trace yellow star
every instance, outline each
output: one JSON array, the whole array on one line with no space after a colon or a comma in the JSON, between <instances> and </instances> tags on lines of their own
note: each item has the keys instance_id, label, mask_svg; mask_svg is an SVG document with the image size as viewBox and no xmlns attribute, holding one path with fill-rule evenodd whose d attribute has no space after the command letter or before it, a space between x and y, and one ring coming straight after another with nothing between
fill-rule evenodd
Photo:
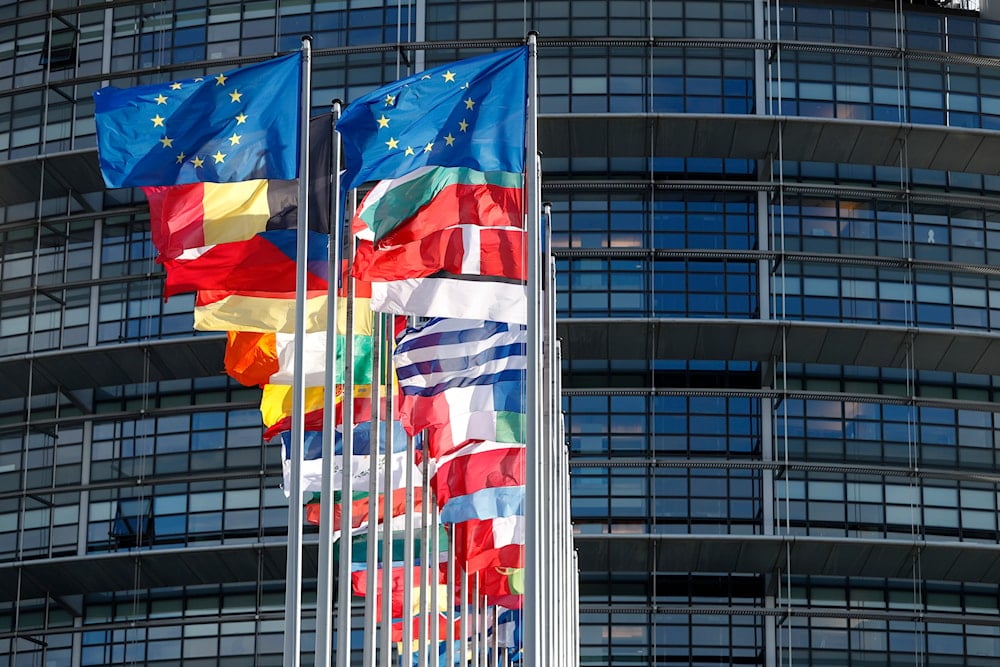
<instances>
[{"instance_id":1,"label":"yellow star","mask_svg":"<svg viewBox=\"0 0 1000 667\"><path fill-rule=\"evenodd\" d=\"M385 142L389 149L392 150L398 148L398 142L399 141L394 138L390 137L389 141Z\"/></svg>"},{"instance_id":2,"label":"yellow star","mask_svg":"<svg viewBox=\"0 0 1000 667\"><path fill-rule=\"evenodd\" d=\"M241 136L237 134L234 131L234 133L229 139L230 143L231 141L231 146L236 145L240 143Z\"/></svg>"},{"instance_id":3,"label":"yellow star","mask_svg":"<svg viewBox=\"0 0 1000 667\"><path fill-rule=\"evenodd\" d=\"M391 106L395 104L395 99L397 98L393 95L389 94L387 94L384 99L386 106Z\"/></svg>"},{"instance_id":4,"label":"yellow star","mask_svg":"<svg viewBox=\"0 0 1000 667\"><path fill-rule=\"evenodd\" d=\"M427 144L426 144L423 150L423 152L431 152L433 147L433 143L429 143Z\"/></svg>"},{"instance_id":5,"label":"yellow star","mask_svg":"<svg viewBox=\"0 0 1000 667\"><path fill-rule=\"evenodd\" d=\"M160 143L166 148L167 147L172 147L172 141L174 141L170 138L165 136L166 137L164 137L160 139Z\"/></svg>"},{"instance_id":6,"label":"yellow star","mask_svg":"<svg viewBox=\"0 0 1000 667\"><path fill-rule=\"evenodd\" d=\"M450 133L444 137L447 146L451 146L454 145L455 139Z\"/></svg>"},{"instance_id":7,"label":"yellow star","mask_svg":"<svg viewBox=\"0 0 1000 667\"><path fill-rule=\"evenodd\" d=\"M442 76L446 82L454 82L455 80L455 73L450 71L446 71Z\"/></svg>"},{"instance_id":8,"label":"yellow star","mask_svg":"<svg viewBox=\"0 0 1000 667\"><path fill-rule=\"evenodd\" d=\"M156 101L158 105L167 103L167 99L162 93L156 97L155 100Z\"/></svg>"},{"instance_id":9,"label":"yellow star","mask_svg":"<svg viewBox=\"0 0 1000 667\"><path fill-rule=\"evenodd\" d=\"M237 124L241 124L245 123L248 117L245 114L241 113L235 117Z\"/></svg>"},{"instance_id":10,"label":"yellow star","mask_svg":"<svg viewBox=\"0 0 1000 667\"><path fill-rule=\"evenodd\" d=\"M379 128L384 128L388 127L389 123L389 119L383 114L377 121Z\"/></svg>"},{"instance_id":11,"label":"yellow star","mask_svg":"<svg viewBox=\"0 0 1000 667\"><path fill-rule=\"evenodd\" d=\"M179 164L183 163L184 159L186 158L186 154L182 152L178 154L176 161Z\"/></svg>"},{"instance_id":12,"label":"yellow star","mask_svg":"<svg viewBox=\"0 0 1000 667\"><path fill-rule=\"evenodd\" d=\"M231 102L235 103L241 101L242 93L234 89L233 93L229 93L231 98Z\"/></svg>"},{"instance_id":13,"label":"yellow star","mask_svg":"<svg viewBox=\"0 0 1000 667\"><path fill-rule=\"evenodd\" d=\"M431 76L429 74L425 74L425 75L421 77L421 80L427 80L431 79Z\"/></svg>"},{"instance_id":14,"label":"yellow star","mask_svg":"<svg viewBox=\"0 0 1000 667\"><path fill-rule=\"evenodd\" d=\"M459 122L459 128L462 133L466 132L468 127L468 123L463 119L463 120Z\"/></svg>"},{"instance_id":15,"label":"yellow star","mask_svg":"<svg viewBox=\"0 0 1000 667\"><path fill-rule=\"evenodd\" d=\"M158 114L150 120L153 122L154 127L164 127L164 121L165 119Z\"/></svg>"},{"instance_id":16,"label":"yellow star","mask_svg":"<svg viewBox=\"0 0 1000 667\"><path fill-rule=\"evenodd\" d=\"M179 82L175 82L171 84L170 88L173 90L179 90L182 88L182 84Z\"/></svg>"},{"instance_id":17,"label":"yellow star","mask_svg":"<svg viewBox=\"0 0 1000 667\"><path fill-rule=\"evenodd\" d=\"M415 152L412 147L408 146L404 152L405 157L406 156L411 156L415 155Z\"/></svg>"},{"instance_id":18,"label":"yellow star","mask_svg":"<svg viewBox=\"0 0 1000 667\"><path fill-rule=\"evenodd\" d=\"M215 77L218 86L219 85L225 85L227 78L224 74L220 74Z\"/></svg>"},{"instance_id":19,"label":"yellow star","mask_svg":"<svg viewBox=\"0 0 1000 667\"><path fill-rule=\"evenodd\" d=\"M195 168L200 168L204 165L204 160L197 156L193 158L192 163L193 164Z\"/></svg>"},{"instance_id":20,"label":"yellow star","mask_svg":"<svg viewBox=\"0 0 1000 667\"><path fill-rule=\"evenodd\" d=\"M197 77L193 80L196 82L201 82L205 79L202 77Z\"/></svg>"},{"instance_id":21,"label":"yellow star","mask_svg":"<svg viewBox=\"0 0 1000 667\"><path fill-rule=\"evenodd\" d=\"M471 97L467 99L466 98L465 102L466 108L471 111L474 107L475 103Z\"/></svg>"},{"instance_id":22,"label":"yellow star","mask_svg":"<svg viewBox=\"0 0 1000 667\"><path fill-rule=\"evenodd\" d=\"M224 162L224 157L225 159L226 155L221 153L221 151L217 151L217 153L212 156L214 158L215 164L219 164Z\"/></svg>"}]
</instances>

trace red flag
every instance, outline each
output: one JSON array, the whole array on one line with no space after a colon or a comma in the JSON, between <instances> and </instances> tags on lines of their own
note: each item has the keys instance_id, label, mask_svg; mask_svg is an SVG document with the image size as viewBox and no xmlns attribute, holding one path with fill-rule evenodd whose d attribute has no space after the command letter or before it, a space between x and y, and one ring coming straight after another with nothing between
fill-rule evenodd
<instances>
[{"instance_id":1,"label":"red flag","mask_svg":"<svg viewBox=\"0 0 1000 667\"><path fill-rule=\"evenodd\" d=\"M443 507L453 496L465 496L487 488L524 485L526 467L525 448L524 444L512 444L483 441L472 441L454 452L438 458L435 462L435 471L430 480L436 492L438 506Z\"/></svg>"},{"instance_id":2,"label":"red flag","mask_svg":"<svg viewBox=\"0 0 1000 667\"><path fill-rule=\"evenodd\" d=\"M403 245L377 248L370 242L362 241L357 250L353 272L355 276L368 281L393 281L430 276L440 271L451 274L462 275L491 276L520 281L528 279L524 262L525 234L522 229L483 227L472 225L456 225Z\"/></svg>"}]
</instances>

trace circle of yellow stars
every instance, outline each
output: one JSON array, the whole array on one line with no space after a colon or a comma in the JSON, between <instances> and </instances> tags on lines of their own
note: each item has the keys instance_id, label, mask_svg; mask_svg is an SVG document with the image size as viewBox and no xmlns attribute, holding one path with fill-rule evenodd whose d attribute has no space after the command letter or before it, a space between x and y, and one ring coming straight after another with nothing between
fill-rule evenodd
<instances>
[{"instance_id":1,"label":"circle of yellow stars","mask_svg":"<svg viewBox=\"0 0 1000 667\"><path fill-rule=\"evenodd\" d=\"M432 153L436 148L436 142L432 141L420 146L407 145L403 147L398 139L390 134L387 140L383 142L389 151L395 151L402 150L404 156L410 157L415 156L419 153ZM466 118L462 118L447 134L440 138L444 143L443 148L453 147L458 138L453 132L460 136L469 132L470 124ZM392 119L383 111L379 118L375 119L379 130L391 130L390 124ZM465 109L470 115L476 110L477 100L469 95L462 100ZM456 73L451 70L447 70L440 75L445 83L457 84ZM396 95L388 94L383 99L385 109L392 109L396 103ZM464 90L468 90L471 85L467 82L459 87ZM428 74L421 77L421 81L432 79L432 75Z\"/></svg>"},{"instance_id":2,"label":"circle of yellow stars","mask_svg":"<svg viewBox=\"0 0 1000 667\"><path fill-rule=\"evenodd\" d=\"M196 170L203 168L207 160L211 160L213 164L223 164L228 154L219 149L215 154L202 156L198 155L189 156L182 150L176 153L175 163L183 165L187 160ZM164 149L174 148L174 139L166 134L166 117L162 116L157 112L150 120L154 128L163 128L164 132L162 137L158 140ZM240 104L244 95L237 87L227 94L232 104ZM237 128L228 139L230 147L240 145L242 137ZM246 123L249 117L241 109L233 118L236 122L237 127ZM153 98L157 106L167 106L171 98L161 93ZM221 73L214 77L216 86L225 86L229 77ZM169 84L168 89L172 91L182 90L185 84L180 81ZM204 83L204 77L197 77L191 82L195 84Z\"/></svg>"}]
</instances>

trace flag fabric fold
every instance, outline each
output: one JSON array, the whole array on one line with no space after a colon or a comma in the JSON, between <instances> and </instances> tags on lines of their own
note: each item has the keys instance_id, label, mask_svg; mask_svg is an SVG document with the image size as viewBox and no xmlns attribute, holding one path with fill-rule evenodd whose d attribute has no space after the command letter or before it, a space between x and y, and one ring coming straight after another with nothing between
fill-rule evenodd
<instances>
[{"instance_id":1,"label":"flag fabric fold","mask_svg":"<svg viewBox=\"0 0 1000 667\"><path fill-rule=\"evenodd\" d=\"M363 199L355 214L355 224L360 223L372 230L377 247L389 247L409 243L457 224L468 224L486 227L522 227L523 176L519 173L499 172L485 172L459 167L422 167L396 178L379 181Z\"/></svg>"},{"instance_id":2,"label":"flag fabric fold","mask_svg":"<svg viewBox=\"0 0 1000 667\"><path fill-rule=\"evenodd\" d=\"M482 441L474 441L449 454L433 459L431 477L430 481L434 490L439 507L446 505L452 497L467 495L488 488L508 486L520 486L525 484L525 446L521 444L507 444Z\"/></svg>"},{"instance_id":3,"label":"flag fabric fold","mask_svg":"<svg viewBox=\"0 0 1000 667\"><path fill-rule=\"evenodd\" d=\"M432 68L382 87L363 96L345 108L336 126L342 136L346 167L343 179L344 188L350 189L370 180L393 178L427 165L466 167L482 171L503 171L523 173L524 165L528 49L522 46Z\"/></svg>"},{"instance_id":4,"label":"flag fabric fold","mask_svg":"<svg viewBox=\"0 0 1000 667\"><path fill-rule=\"evenodd\" d=\"M422 238L401 245L378 247L369 242L361 242L356 253L353 274L360 279L370 281L391 281L425 277L439 273L507 279L516 284L526 280L524 234L520 229L505 227L486 227L462 224L430 233Z\"/></svg>"},{"instance_id":5,"label":"flag fabric fold","mask_svg":"<svg viewBox=\"0 0 1000 667\"><path fill-rule=\"evenodd\" d=\"M525 486L521 485L485 488L466 495L454 496L441 508L440 519L442 523L458 523L474 519L488 519L524 515Z\"/></svg>"},{"instance_id":6,"label":"flag fabric fold","mask_svg":"<svg viewBox=\"0 0 1000 667\"><path fill-rule=\"evenodd\" d=\"M250 239L259 232L296 228L298 223L298 181L256 179L229 183L200 182L180 185L146 186L142 188L149 203L151 239L161 257L170 258L177 256L187 249ZM311 185L309 189L309 230L325 234L329 232L331 186L332 113L314 116L310 121L309 155Z\"/></svg>"},{"instance_id":7,"label":"flag fabric fold","mask_svg":"<svg viewBox=\"0 0 1000 667\"><path fill-rule=\"evenodd\" d=\"M376 472L377 488L383 488L385 475L388 470L393 488L401 488L405 482L405 475L408 467L412 467L416 476L418 469L406 452L406 435L399 422L393 421L393 451L388 464L381 458ZM322 481L322 431L308 431L304 433L303 458L300 464L301 487L303 492L321 491ZM351 465L352 485L354 489L369 489L371 470L370 452L371 444L371 423L365 422L354 426ZM332 462L332 489L338 490L343 488L343 428L335 429L334 458ZM281 434L283 458L283 481L285 490L290 487L291 475L291 463L290 458L291 432L284 430ZM380 422L381 434L379 452L385 454L385 422Z\"/></svg>"},{"instance_id":8,"label":"flag fabric fold","mask_svg":"<svg viewBox=\"0 0 1000 667\"><path fill-rule=\"evenodd\" d=\"M181 293L202 290L250 291L269 290L294 293L296 288L297 232L293 230L278 230L259 233L247 240L189 249L172 258L159 258L166 271L163 292L165 298ZM308 255L305 259L308 268L306 290L319 291L327 290L328 270L327 253L328 235L309 231Z\"/></svg>"},{"instance_id":9,"label":"flag fabric fold","mask_svg":"<svg viewBox=\"0 0 1000 667\"><path fill-rule=\"evenodd\" d=\"M262 291L240 292L229 290L207 290L201 289L196 292L193 316L193 329L203 331L214 331L289 332L295 332L295 293ZM312 290L305 295L306 331L311 332L326 330L328 300L326 290Z\"/></svg>"},{"instance_id":10,"label":"flag fabric fold","mask_svg":"<svg viewBox=\"0 0 1000 667\"><path fill-rule=\"evenodd\" d=\"M97 90L94 94L99 164L108 188L168 185L202 182L231 182L255 179L296 179L298 167L299 105L302 75L302 53L298 52L216 75L123 89L108 87Z\"/></svg>"},{"instance_id":11,"label":"flag fabric fold","mask_svg":"<svg viewBox=\"0 0 1000 667\"><path fill-rule=\"evenodd\" d=\"M400 388L399 417L408 433L413 434L428 429L428 449L432 457L444 456L470 439L517 443L524 443L524 385L526 373L525 328L500 322L441 319L430 321L421 327L410 329L401 335L393 357Z\"/></svg>"},{"instance_id":12,"label":"flag fabric fold","mask_svg":"<svg viewBox=\"0 0 1000 667\"><path fill-rule=\"evenodd\" d=\"M502 281L496 278L446 274L440 271L432 276L372 283L372 309L380 312L423 317L446 317L481 319L527 324L527 288L523 281Z\"/></svg>"}]
</instances>

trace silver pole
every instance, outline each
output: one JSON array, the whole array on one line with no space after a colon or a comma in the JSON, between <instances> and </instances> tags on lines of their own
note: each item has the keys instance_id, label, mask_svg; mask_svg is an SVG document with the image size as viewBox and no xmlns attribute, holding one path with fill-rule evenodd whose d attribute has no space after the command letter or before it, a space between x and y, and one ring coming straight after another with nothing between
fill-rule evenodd
<instances>
[{"instance_id":1,"label":"silver pole","mask_svg":"<svg viewBox=\"0 0 1000 667\"><path fill-rule=\"evenodd\" d=\"M455 543L455 532L454 527L449 534L447 573L447 623L445 636L446 646L446 666L451 667L455 664L455 637L454 626L456 562Z\"/></svg>"},{"instance_id":2,"label":"silver pole","mask_svg":"<svg viewBox=\"0 0 1000 667\"><path fill-rule=\"evenodd\" d=\"M499 609L495 604L492 608L492 621L493 629L491 647L492 665L496 665L498 663L499 649L498 624L499 618Z\"/></svg>"},{"instance_id":3,"label":"silver pole","mask_svg":"<svg viewBox=\"0 0 1000 667\"><path fill-rule=\"evenodd\" d=\"M422 667L428 667L430 663L428 650L429 630L429 589L431 573L430 552L430 503L435 502L431 497L429 487L429 457L425 439L422 460L422 492L423 498L420 533L421 537L421 555L419 595L419 643L418 664Z\"/></svg>"},{"instance_id":4,"label":"silver pole","mask_svg":"<svg viewBox=\"0 0 1000 667\"><path fill-rule=\"evenodd\" d=\"M354 280L350 277L353 260L354 245L352 240L347 261L346 281L347 301L345 329L344 377L342 407L342 473L341 496L342 501L340 541L340 560L337 618L337 667L351 667L352 592L351 581L353 508L352 504L353 490L352 468L353 450L354 402L353 344L354 324ZM356 208L356 191L352 191L351 212Z\"/></svg>"},{"instance_id":5,"label":"silver pole","mask_svg":"<svg viewBox=\"0 0 1000 667\"><path fill-rule=\"evenodd\" d=\"M327 344L325 364L323 439L322 450L322 469L320 499L319 547L317 581L317 608L315 661L316 667L330 667L332 658L333 564L332 551L333 517L332 464L334 453L334 427L336 380L336 358L337 288L341 262L340 215L340 135L334 131L333 154L331 169L333 180L331 195L333 211L331 216L329 234L328 265L327 318L326 324ZM335 100L332 108L334 129L341 112L341 101Z\"/></svg>"},{"instance_id":6,"label":"silver pole","mask_svg":"<svg viewBox=\"0 0 1000 667\"><path fill-rule=\"evenodd\" d=\"M363 627L363 664L367 667L375 667L376 655L376 617L378 581L378 539L377 534L378 522L379 490L378 483L380 428L380 400L381 364L381 320L383 315L373 316L372 329L372 358L370 434L367 543L366 558L366 581L367 593L365 597ZM391 456L387 453L385 459L385 479L391 479ZM383 553L383 567L391 573L391 553L387 555ZM391 595L391 586L387 589L383 589L383 602L386 595Z\"/></svg>"},{"instance_id":7,"label":"silver pole","mask_svg":"<svg viewBox=\"0 0 1000 667\"><path fill-rule=\"evenodd\" d=\"M461 598L462 600L460 610L460 640L461 662L463 666L467 664L467 656L469 652L470 641L469 592L469 575L466 567L467 563L463 563L461 569Z\"/></svg>"},{"instance_id":8,"label":"silver pole","mask_svg":"<svg viewBox=\"0 0 1000 667\"><path fill-rule=\"evenodd\" d=\"M382 635L380 644L382 657L379 663L387 667L391 666L392 646L392 604L395 593L392 589L392 566L394 562L393 549L393 502L395 487L392 474L385 474L383 489L384 505L382 526L383 534L383 575L382 579L383 601L381 612ZM386 352L386 405L385 416L386 430L384 439L386 461L392 461L394 448L393 409L393 402L395 398L393 391L393 375L394 371L391 361L393 346L393 317L379 314L379 324ZM387 473L391 464L387 463Z\"/></svg>"},{"instance_id":9,"label":"silver pole","mask_svg":"<svg viewBox=\"0 0 1000 667\"><path fill-rule=\"evenodd\" d=\"M302 88L300 92L299 141L299 190L297 238L296 285L294 357L295 369L293 380L293 404L291 424L289 509L286 563L285 625L283 643L283 664L289 667L296 667L300 664L301 634L300 630L302 573L301 568L303 509L300 467L303 456L305 419L304 414L305 397L304 372L305 297L307 276L309 181L309 119L311 107L311 37L302 37Z\"/></svg>"},{"instance_id":10,"label":"silver pole","mask_svg":"<svg viewBox=\"0 0 1000 667\"><path fill-rule=\"evenodd\" d=\"M415 488L414 471L415 445L413 436L407 436L406 502L406 512L404 520L404 568L403 579L404 583L403 598L403 648L402 655L408 660L412 661L411 655L413 650L413 602L412 595L413 587L414 553L415 548L414 539Z\"/></svg>"},{"instance_id":11,"label":"silver pole","mask_svg":"<svg viewBox=\"0 0 1000 667\"><path fill-rule=\"evenodd\" d=\"M471 648L472 662L472 667L481 667L479 659L479 600L480 596L479 591L479 573L475 572L473 578L473 593L471 607L471 613L472 617L470 627L471 638L472 644Z\"/></svg>"},{"instance_id":12,"label":"silver pole","mask_svg":"<svg viewBox=\"0 0 1000 667\"><path fill-rule=\"evenodd\" d=\"M440 642L440 631L439 627L440 611L439 587L440 579L439 575L440 533L439 511L436 501L432 504L431 511L430 558L428 565L428 571L431 583L430 596L430 612L428 616L431 653L433 657L432 662L436 666L439 661Z\"/></svg>"},{"instance_id":13,"label":"silver pole","mask_svg":"<svg viewBox=\"0 0 1000 667\"><path fill-rule=\"evenodd\" d=\"M540 566L543 544L539 530L539 461L541 442L541 430L539 410L540 391L538 374L541 358L539 303L540 287L540 220L540 180L537 167L538 144L537 139L537 34L530 32L527 41L529 51L526 138L526 195L525 199L526 215L528 290L527 345L526 429L525 568L524 615L524 660L526 665L542 665L540 611L541 593Z\"/></svg>"}]
</instances>

